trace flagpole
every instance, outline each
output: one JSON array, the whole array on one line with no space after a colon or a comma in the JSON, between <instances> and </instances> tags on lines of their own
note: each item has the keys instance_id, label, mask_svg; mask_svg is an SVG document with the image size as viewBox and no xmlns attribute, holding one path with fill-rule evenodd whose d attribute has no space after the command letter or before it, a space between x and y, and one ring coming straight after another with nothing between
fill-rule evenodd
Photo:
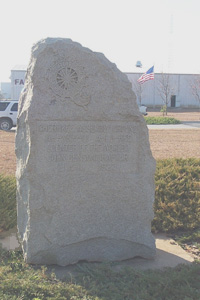
<instances>
[{"instance_id":1,"label":"flagpole","mask_svg":"<svg viewBox=\"0 0 200 300\"><path fill-rule=\"evenodd\" d=\"M155 62L154 64L154 85L153 98L153 108L155 108Z\"/></svg>"}]
</instances>

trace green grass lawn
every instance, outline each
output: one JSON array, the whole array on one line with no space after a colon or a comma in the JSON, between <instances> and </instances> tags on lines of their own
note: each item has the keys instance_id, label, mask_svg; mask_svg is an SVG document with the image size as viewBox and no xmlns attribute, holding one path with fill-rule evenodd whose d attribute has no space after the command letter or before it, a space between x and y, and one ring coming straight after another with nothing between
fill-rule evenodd
<instances>
[{"instance_id":1,"label":"green grass lawn","mask_svg":"<svg viewBox=\"0 0 200 300\"><path fill-rule=\"evenodd\" d=\"M132 268L124 268L119 271L113 270L113 264L109 263L102 263L96 264L82 263L76 265L76 276L71 275L62 281L56 278L55 274L51 273L48 275L44 267L39 268L24 263L21 252L10 252L0 249L0 300L14 300L21 299L26 300L35 299L33 300L45 299L94 300L120 300L124 299L129 300L168 300L190 300L200 300L200 262L195 262L190 265L180 265L175 268L168 268L164 270L155 270L139 271Z\"/></svg>"},{"instance_id":2,"label":"green grass lawn","mask_svg":"<svg viewBox=\"0 0 200 300\"><path fill-rule=\"evenodd\" d=\"M178 120L174 118L168 117L155 117L145 116L144 118L148 126L149 125L154 125L169 124L179 124L182 123Z\"/></svg>"}]
</instances>

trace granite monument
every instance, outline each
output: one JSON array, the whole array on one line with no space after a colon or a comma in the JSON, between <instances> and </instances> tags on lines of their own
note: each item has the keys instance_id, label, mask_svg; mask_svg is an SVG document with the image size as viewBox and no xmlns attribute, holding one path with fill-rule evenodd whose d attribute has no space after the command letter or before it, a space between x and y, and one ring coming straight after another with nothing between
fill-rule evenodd
<instances>
[{"instance_id":1,"label":"granite monument","mask_svg":"<svg viewBox=\"0 0 200 300\"><path fill-rule=\"evenodd\" d=\"M46 38L33 46L30 62L27 71L25 87L19 101L18 121L16 135L17 177L17 197L18 231L23 250L25 260L29 263L38 264L57 264L63 266L84 260L89 261L118 261L140 256L146 258L153 258L155 254L155 242L151 232L151 222L153 218L154 182L155 161L152 156L149 143L148 130L143 117L139 111L131 85L126 76L102 54L94 52L69 39L55 38Z\"/></svg>"}]
</instances>

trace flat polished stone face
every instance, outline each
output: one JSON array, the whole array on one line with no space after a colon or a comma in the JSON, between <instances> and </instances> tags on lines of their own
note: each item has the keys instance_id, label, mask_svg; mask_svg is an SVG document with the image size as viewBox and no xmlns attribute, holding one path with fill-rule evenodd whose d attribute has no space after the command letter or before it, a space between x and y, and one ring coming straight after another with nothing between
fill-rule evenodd
<instances>
[{"instance_id":1,"label":"flat polished stone face","mask_svg":"<svg viewBox=\"0 0 200 300\"><path fill-rule=\"evenodd\" d=\"M45 39L34 45L27 75L25 89L20 98L16 142L17 170L16 174L17 180L18 229L22 245L25 259L28 263L68 265L82 260L93 261L112 261L128 259L137 256L148 258L153 258L155 254L155 242L151 232L151 222L153 218L154 180L155 163L151 154L148 137L148 131L143 118L140 114L129 82L126 76L122 73L100 53L95 53L68 39Z\"/></svg>"}]
</instances>

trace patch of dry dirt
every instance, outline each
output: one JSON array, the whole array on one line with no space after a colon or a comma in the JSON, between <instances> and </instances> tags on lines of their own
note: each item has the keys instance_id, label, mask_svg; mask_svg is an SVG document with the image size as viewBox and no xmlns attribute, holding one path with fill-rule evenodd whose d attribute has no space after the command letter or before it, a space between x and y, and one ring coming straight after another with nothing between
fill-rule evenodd
<instances>
[{"instance_id":1,"label":"patch of dry dirt","mask_svg":"<svg viewBox=\"0 0 200 300\"><path fill-rule=\"evenodd\" d=\"M193 157L200 158L200 129L195 128L190 130L189 129L185 130L181 129L177 130L149 130L149 137L151 150L153 155L155 159L174 158L186 158ZM7 174L15 174L16 166L15 149L15 131L9 131L11 132L0 131L0 173ZM168 112L168 117L173 117L179 120L184 121L200 121L200 111L172 110ZM151 111L147 113L150 116L162 116L162 113L159 111Z\"/></svg>"},{"instance_id":2,"label":"patch of dry dirt","mask_svg":"<svg viewBox=\"0 0 200 300\"><path fill-rule=\"evenodd\" d=\"M176 158L188 158L193 157L200 158L200 130L195 128L194 129L188 130L149 130L149 136L152 153L155 159ZM181 121L181 122L188 121L195 121L200 122L200 111L193 110L179 109L177 112L177 109L169 109L167 117L172 117ZM149 111L147 116L162 116L162 113L159 111Z\"/></svg>"},{"instance_id":3,"label":"patch of dry dirt","mask_svg":"<svg viewBox=\"0 0 200 300\"><path fill-rule=\"evenodd\" d=\"M174 158L186 158L193 157L200 158L200 129L184 130L167 130L149 130L149 137L151 150L153 155L155 159ZM0 173L7 174L15 174L16 167L15 148L15 132L8 132L0 131Z\"/></svg>"},{"instance_id":4,"label":"patch of dry dirt","mask_svg":"<svg viewBox=\"0 0 200 300\"><path fill-rule=\"evenodd\" d=\"M182 130L181 129L175 130L168 130L164 129L162 130L149 130L149 135L150 145L154 159L177 158L188 158L193 157L200 158L200 129Z\"/></svg>"}]
</instances>

